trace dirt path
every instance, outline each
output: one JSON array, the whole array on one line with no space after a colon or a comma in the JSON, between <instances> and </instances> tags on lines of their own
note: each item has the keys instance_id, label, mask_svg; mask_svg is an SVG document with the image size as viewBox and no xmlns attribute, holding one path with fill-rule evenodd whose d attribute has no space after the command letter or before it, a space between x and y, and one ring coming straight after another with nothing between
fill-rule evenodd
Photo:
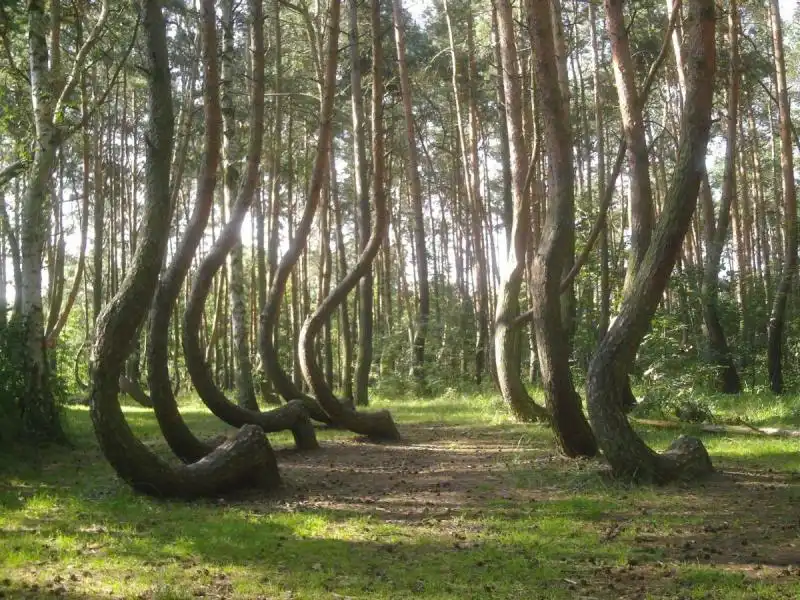
<instances>
[{"instance_id":1,"label":"dirt path","mask_svg":"<svg viewBox=\"0 0 800 600\"><path fill-rule=\"evenodd\" d=\"M368 514L388 522L414 523L429 520L446 523L450 514L491 510L491 501L506 500L512 503L558 501L575 495L575 490L563 485L565 477L606 478L602 461L571 461L554 454L551 443L535 448L502 428L417 426L403 428L408 444L373 445L356 441L328 442L318 454L281 453L280 461L288 486L276 501L289 510L327 509ZM740 572L744 587L762 582L800 585L800 475L736 469L722 463L718 476L701 484L660 488L643 500L625 487L606 480L607 487L598 491L625 507L606 513L598 524L600 545L618 539L630 544L634 558L624 565L587 567L586 576L574 581L576 596L611 598L645 598L647 593L682 598L681 590L673 580L678 565L706 565L725 573ZM534 485L529 485L531 473L539 473ZM787 591L786 598L794 598L796 592ZM657 554L658 560L647 559Z\"/></svg>"}]
</instances>

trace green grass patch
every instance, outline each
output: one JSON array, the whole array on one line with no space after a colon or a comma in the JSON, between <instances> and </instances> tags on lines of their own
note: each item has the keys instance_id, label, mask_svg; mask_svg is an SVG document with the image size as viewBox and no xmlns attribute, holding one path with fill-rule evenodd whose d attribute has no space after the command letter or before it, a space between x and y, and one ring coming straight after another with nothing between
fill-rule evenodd
<instances>
[{"instance_id":1,"label":"green grass patch","mask_svg":"<svg viewBox=\"0 0 800 600\"><path fill-rule=\"evenodd\" d=\"M279 454L286 489L270 494L246 494L192 503L158 501L136 494L118 480L97 449L86 408L69 406L66 417L74 448L19 448L0 457L0 594L12 598L140 598L147 599L232 598L428 598L432 599L535 598L792 598L800 596L800 522L793 507L800 498L800 442L789 439L701 434L723 475L707 483L660 488L631 486L611 480L603 460L567 460L556 453L550 432L542 426L513 424L497 396L449 392L438 398L377 398L374 406L390 408L408 444L372 446L356 440L351 433L319 428L322 450L304 456L292 451L290 435L269 436ZM151 412L128 405L124 411L135 433L157 453L169 455ZM210 437L228 429L195 400L184 400L182 412L196 434ZM663 449L677 432L646 428L640 431L656 449ZM758 409L767 423L786 426L777 416L791 413L793 404L787 400L785 409Z\"/></svg>"}]
</instances>

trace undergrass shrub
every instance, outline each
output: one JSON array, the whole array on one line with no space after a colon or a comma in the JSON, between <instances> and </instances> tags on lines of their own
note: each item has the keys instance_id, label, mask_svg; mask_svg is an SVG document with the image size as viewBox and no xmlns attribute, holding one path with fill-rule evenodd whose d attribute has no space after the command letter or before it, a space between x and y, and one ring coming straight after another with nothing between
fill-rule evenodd
<instances>
[{"instance_id":1,"label":"undergrass shrub","mask_svg":"<svg viewBox=\"0 0 800 600\"><path fill-rule=\"evenodd\" d=\"M23 327L18 323L9 323L0 326L0 445L8 443L12 439L16 438L21 429L20 414L18 402L24 391L24 358L23 354L24 334Z\"/></svg>"},{"instance_id":2,"label":"undergrass shrub","mask_svg":"<svg viewBox=\"0 0 800 600\"><path fill-rule=\"evenodd\" d=\"M663 388L646 391L644 398L636 407L633 412L634 416L642 418L669 419L676 419L682 422L691 423L709 423L715 421L714 406L712 401L704 396L699 396L691 390L679 390L676 394Z\"/></svg>"},{"instance_id":3,"label":"undergrass shrub","mask_svg":"<svg viewBox=\"0 0 800 600\"><path fill-rule=\"evenodd\" d=\"M21 321L13 320L0 326L0 446L8 445L26 437L20 403L24 401L26 392L26 383L25 378L30 369L26 361L25 350L26 343L24 326ZM60 376L56 369L50 369L50 389L60 410L67 402L69 391L64 378Z\"/></svg>"}]
</instances>

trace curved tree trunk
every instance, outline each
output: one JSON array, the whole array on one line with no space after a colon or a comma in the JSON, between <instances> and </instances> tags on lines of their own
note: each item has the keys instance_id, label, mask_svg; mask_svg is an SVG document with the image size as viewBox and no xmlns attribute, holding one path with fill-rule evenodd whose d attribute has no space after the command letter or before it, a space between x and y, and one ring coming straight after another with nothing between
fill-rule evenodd
<instances>
[{"instance_id":1,"label":"curved tree trunk","mask_svg":"<svg viewBox=\"0 0 800 600\"><path fill-rule=\"evenodd\" d=\"M187 426L180 414L169 376L169 336L172 313L204 231L212 209L217 178L221 143L221 114L219 94L219 74L217 54L217 34L213 12L204 11L202 15L202 37L203 93L205 124L202 166L198 184L197 197L191 218L173 258L156 289L150 312L147 347L148 381L153 407L163 435L173 452L185 463L197 462L213 450L213 446L198 439Z\"/></svg>"},{"instance_id":2,"label":"curved tree trunk","mask_svg":"<svg viewBox=\"0 0 800 600\"><path fill-rule=\"evenodd\" d=\"M636 275L624 295L620 312L604 338L590 364L587 379L589 416L597 440L615 475L645 481L664 482L678 478L699 476L712 471L711 462L701 442L690 438L680 438L667 453L660 455L651 450L631 427L622 409L621 395L636 352L655 312L681 248L681 243L689 227L697 201L710 129L715 63L715 13L713 0L689 0L687 56L687 93L684 105L677 161L651 243Z\"/></svg>"},{"instance_id":3,"label":"curved tree trunk","mask_svg":"<svg viewBox=\"0 0 800 600\"><path fill-rule=\"evenodd\" d=\"M278 325L280 308L288 280L306 245L320 198L323 183L326 176L328 155L332 134L332 125L335 84L328 80L326 72L322 92L321 120L311 181L309 187L308 198L290 246L275 269L264 309L260 316L259 344L262 363L267 374L278 393L288 401L298 399L302 400L311 418L324 423L331 423L331 418L320 406L314 398L302 392L288 376L281 366L275 342L275 331ZM338 15L340 0L333 0L331 10L336 10ZM329 30L335 38L338 34L338 23L337 28ZM326 65L326 70L335 72L335 65ZM336 52L328 57L336 63Z\"/></svg>"},{"instance_id":4,"label":"curved tree trunk","mask_svg":"<svg viewBox=\"0 0 800 600\"><path fill-rule=\"evenodd\" d=\"M119 376L118 384L120 391L128 396L141 406L145 408L153 408L153 404L152 400L142 388L137 380L128 378L124 373Z\"/></svg>"},{"instance_id":5,"label":"curved tree trunk","mask_svg":"<svg viewBox=\"0 0 800 600\"><path fill-rule=\"evenodd\" d=\"M726 336L719 317L718 296L719 288L719 274L722 251L728 234L732 201L737 192L736 185L736 154L738 123L739 85L738 42L738 9L736 0L730 0L728 20L729 42L728 97L726 148L725 163L718 219L708 238L710 242L706 252L706 261L702 285L703 311L703 318L712 360L719 370L717 381L717 391L729 394L735 394L741 392L741 383Z\"/></svg>"},{"instance_id":6,"label":"curved tree trunk","mask_svg":"<svg viewBox=\"0 0 800 600\"><path fill-rule=\"evenodd\" d=\"M240 427L248 423L257 425L267 432L291 429L299 449L312 449L318 447L315 433L307 414L300 403L292 403L274 410L263 413L232 404L215 383L212 372L204 358L199 335L204 307L214 276L223 265L228 254L239 241L239 233L243 219L251 205L257 181L263 137L264 58L263 45L263 17L261 0L250 0L253 51L250 129L246 168L229 221L223 228L213 246L200 265L185 309L182 339L187 368L193 383L203 401L216 416L233 426Z\"/></svg>"},{"instance_id":7,"label":"curved tree trunk","mask_svg":"<svg viewBox=\"0 0 800 600\"><path fill-rule=\"evenodd\" d=\"M150 118L146 159L146 187L147 199L141 227L141 238L129 272L116 295L97 320L94 348L90 413L102 452L120 477L137 490L154 496L192 498L226 492L241 486L275 487L280 481L276 462L268 441L256 427L241 429L236 438L225 443L203 459L188 466L172 467L155 455L132 434L118 402L118 377L122 370L135 334L144 319L149 298L153 296L167 243L172 212L169 194L170 161L174 128L165 23L158 0L142 0L144 32L148 51L145 55L149 61L147 71L150 90ZM213 1L205 0L203 6L205 14L214 14Z\"/></svg>"},{"instance_id":8,"label":"curved tree trunk","mask_svg":"<svg viewBox=\"0 0 800 600\"><path fill-rule=\"evenodd\" d=\"M397 440L400 436L389 412L383 411L372 413L357 412L344 406L334 397L316 360L315 345L316 338L325 323L362 277L371 269L371 265L381 246L388 222L384 188L383 99L382 70L383 66L380 42L380 0L372 0L373 52L372 141L373 175L373 191L375 210L375 223L366 245L353 268L307 319L301 330L298 343L300 350L300 362L304 377L311 388L320 404L335 424L377 440ZM326 102L325 108L332 108L336 66L337 35L339 20L339 2L334 0L331 4L328 26L330 30L328 44L324 98ZM315 169L327 170L328 153L318 151L312 182L324 176ZM312 193L319 189L312 186Z\"/></svg>"},{"instance_id":9,"label":"curved tree trunk","mask_svg":"<svg viewBox=\"0 0 800 600\"><path fill-rule=\"evenodd\" d=\"M536 334L539 365L547 406L550 412L554 433L561 449L567 456L594 456L597 452L597 444L582 409L580 397L574 388L569 363L569 336L562 320L561 289L561 277L567 265L566 258L571 255L572 219L574 200L574 180L571 138L566 108L568 101L564 96L560 85L552 24L550 0L529 0L528 7L529 25L535 58L534 62L536 83L541 99L540 105L551 174L551 195L541 239L534 252L531 282L533 289L533 323Z\"/></svg>"},{"instance_id":10,"label":"curved tree trunk","mask_svg":"<svg viewBox=\"0 0 800 600\"><path fill-rule=\"evenodd\" d=\"M519 313L519 296L524 269L530 218L530 199L527 192L525 147L522 136L522 90L519 72L511 6L508 0L497 0L497 19L501 61L506 107L505 112L509 143L513 205L510 242L508 249L506 270L500 284L496 307L494 340L497 377L503 399L516 419L523 421L540 421L550 419L547 411L534 403L528 394L521 378L521 333L513 324ZM531 156L538 156L538 146L537 142Z\"/></svg>"}]
</instances>

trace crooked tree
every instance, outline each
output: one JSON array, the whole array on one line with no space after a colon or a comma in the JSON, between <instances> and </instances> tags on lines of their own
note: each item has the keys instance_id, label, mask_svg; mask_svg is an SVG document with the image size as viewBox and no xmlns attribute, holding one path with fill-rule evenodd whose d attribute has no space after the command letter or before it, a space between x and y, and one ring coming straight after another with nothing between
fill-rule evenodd
<instances>
[{"instance_id":1,"label":"crooked tree","mask_svg":"<svg viewBox=\"0 0 800 600\"><path fill-rule=\"evenodd\" d=\"M710 129L716 55L715 42L715 8L712 0L689 0L685 54L687 90L682 113L678 156L652 237L638 270L624 294L619 313L601 342L589 366L587 382L589 417L600 448L617 476L646 481L661 482L704 475L712 470L711 462L701 441L691 438L679 438L667 452L659 454L650 449L632 428L623 410L627 381L635 356L666 287L696 206Z\"/></svg>"},{"instance_id":2,"label":"crooked tree","mask_svg":"<svg viewBox=\"0 0 800 600\"><path fill-rule=\"evenodd\" d=\"M148 142L145 159L145 203L140 232L141 236L128 273L115 296L102 312L96 324L90 396L90 413L101 451L121 478L140 492L161 497L193 498L215 494L244 486L274 487L281 482L270 444L260 430L252 426L243 427L234 439L224 443L207 456L189 465L173 466L157 456L136 438L128 425L119 403L119 376L132 347L134 336L146 316L148 301L153 297L167 244L172 212L172 204L169 191L174 125L165 21L159 0L143 0L141 5L149 95ZM204 0L202 8L206 25L214 23L214 0Z\"/></svg>"}]
</instances>

